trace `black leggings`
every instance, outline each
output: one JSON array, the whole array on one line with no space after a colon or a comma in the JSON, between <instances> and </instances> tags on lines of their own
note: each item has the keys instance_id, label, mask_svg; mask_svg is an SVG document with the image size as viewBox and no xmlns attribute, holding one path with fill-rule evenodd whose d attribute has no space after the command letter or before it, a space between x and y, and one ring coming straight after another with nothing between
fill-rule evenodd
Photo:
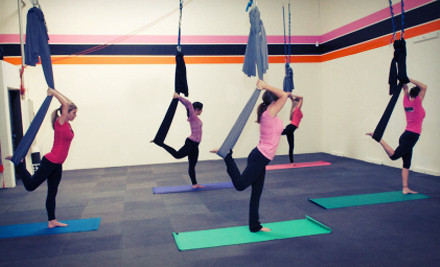
<instances>
[{"instance_id":1,"label":"black leggings","mask_svg":"<svg viewBox=\"0 0 440 267\"><path fill-rule=\"evenodd\" d=\"M197 184L195 169L198 159L199 151L198 147L199 143L193 141L188 138L187 138L185 142L184 146L177 151L173 148L165 144L157 144L162 147L171 154L174 158L179 159L188 156L189 167L188 168L188 173L190 177L191 181L193 185Z\"/></svg>"},{"instance_id":2,"label":"black leggings","mask_svg":"<svg viewBox=\"0 0 440 267\"><path fill-rule=\"evenodd\" d=\"M241 191L252 185L252 189L250 202L249 221L249 228L251 232L258 232L262 227L259 221L259 205L264 183L266 166L271 161L265 157L257 148L254 148L249 155L247 161L247 166L241 175L240 172L232 156L232 152L228 153L224 159L227 167L227 172L229 175L236 190Z\"/></svg>"},{"instance_id":3,"label":"black leggings","mask_svg":"<svg viewBox=\"0 0 440 267\"><path fill-rule=\"evenodd\" d=\"M409 131L406 131L400 136L399 141L399 145L396 149L393 155L390 156L390 159L395 160L402 158L403 162L403 168L409 169L411 165L412 154L413 148L417 142L419 138L420 134Z\"/></svg>"},{"instance_id":4,"label":"black leggings","mask_svg":"<svg viewBox=\"0 0 440 267\"><path fill-rule=\"evenodd\" d=\"M288 124L284 130L283 129L282 135L286 135L289 146L289 158L291 163L295 162L294 161L293 153L294 147L294 132L297 128L298 127L292 124Z\"/></svg>"},{"instance_id":5,"label":"black leggings","mask_svg":"<svg viewBox=\"0 0 440 267\"><path fill-rule=\"evenodd\" d=\"M55 215L56 201L56 197L58 189L62 176L62 164L56 164L51 162L44 157L43 156L40 166L33 176L28 172L24 163L20 163L18 166L18 170L22 179L24 186L27 191L33 191L37 188L47 179L47 189L48 187L46 202L46 208L49 221L56 219Z\"/></svg>"}]
</instances>

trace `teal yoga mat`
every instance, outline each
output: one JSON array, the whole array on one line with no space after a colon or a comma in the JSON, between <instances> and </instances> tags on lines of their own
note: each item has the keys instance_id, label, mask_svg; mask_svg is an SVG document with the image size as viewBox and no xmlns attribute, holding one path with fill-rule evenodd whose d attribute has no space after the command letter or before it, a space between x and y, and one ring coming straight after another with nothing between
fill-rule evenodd
<instances>
[{"instance_id":1,"label":"teal yoga mat","mask_svg":"<svg viewBox=\"0 0 440 267\"><path fill-rule=\"evenodd\" d=\"M389 192L366 194L344 196L324 198L311 199L309 198L310 201L326 209L329 209L347 207L365 205L385 203L405 201L430 198L430 197L422 194L404 194L400 191L393 191Z\"/></svg>"},{"instance_id":2,"label":"teal yoga mat","mask_svg":"<svg viewBox=\"0 0 440 267\"><path fill-rule=\"evenodd\" d=\"M98 229L101 219L102 218L91 218L87 219L83 219L64 221L60 221L69 225L66 227L58 227L49 229L47 222L25 224L0 226L0 238L11 238L31 236L48 235L68 233L90 231L95 231Z\"/></svg>"},{"instance_id":3,"label":"teal yoga mat","mask_svg":"<svg viewBox=\"0 0 440 267\"><path fill-rule=\"evenodd\" d=\"M188 250L233 245L283 239L331 233L331 229L323 224L308 216L305 219L279 222L268 223L262 224L266 227L270 228L272 232L260 232L254 233L250 232L248 226L240 226L224 228L185 232L177 233L173 232L174 239L179 250Z\"/></svg>"}]
</instances>

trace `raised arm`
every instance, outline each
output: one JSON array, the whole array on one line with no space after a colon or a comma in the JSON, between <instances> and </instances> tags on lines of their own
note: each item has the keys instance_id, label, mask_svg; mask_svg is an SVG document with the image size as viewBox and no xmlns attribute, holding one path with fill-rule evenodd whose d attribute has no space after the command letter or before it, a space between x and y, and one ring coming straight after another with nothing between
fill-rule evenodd
<instances>
[{"instance_id":1,"label":"raised arm","mask_svg":"<svg viewBox=\"0 0 440 267\"><path fill-rule=\"evenodd\" d=\"M261 80L258 80L257 84L257 88L261 90L262 89L268 90L274 94L278 97L278 100L274 103L269 106L269 111L272 117L275 117L278 113L281 110L290 94L285 92L282 90L278 88L272 86L268 84Z\"/></svg>"},{"instance_id":2,"label":"raised arm","mask_svg":"<svg viewBox=\"0 0 440 267\"><path fill-rule=\"evenodd\" d=\"M408 96L409 95L409 91L408 86L407 84L403 84L402 89L404 93L405 96Z\"/></svg>"},{"instance_id":3,"label":"raised arm","mask_svg":"<svg viewBox=\"0 0 440 267\"><path fill-rule=\"evenodd\" d=\"M73 102L58 91L54 89L50 88L48 88L47 94L50 96L55 96L60 103L62 107L61 108L61 114L58 120L61 126L62 125L67 121L67 119L69 108L70 106Z\"/></svg>"},{"instance_id":4,"label":"raised arm","mask_svg":"<svg viewBox=\"0 0 440 267\"><path fill-rule=\"evenodd\" d=\"M428 86L423 83L418 81L410 78L411 79L409 79L411 83L412 83L420 88L419 96L422 102L424 98L426 93L427 87Z\"/></svg>"},{"instance_id":5,"label":"raised arm","mask_svg":"<svg viewBox=\"0 0 440 267\"><path fill-rule=\"evenodd\" d=\"M185 106L188 111L189 116L187 117L195 116L195 114L193 106L191 102L185 98L181 96L175 92L174 93L174 98L178 98L181 103Z\"/></svg>"},{"instance_id":6,"label":"raised arm","mask_svg":"<svg viewBox=\"0 0 440 267\"><path fill-rule=\"evenodd\" d=\"M290 119L291 121L293 117L293 113L295 109L301 109L303 101L303 97L302 96L294 95L293 94L288 97L292 100L292 103L290 115ZM298 101L298 103L297 105L293 105L294 101Z\"/></svg>"}]
</instances>

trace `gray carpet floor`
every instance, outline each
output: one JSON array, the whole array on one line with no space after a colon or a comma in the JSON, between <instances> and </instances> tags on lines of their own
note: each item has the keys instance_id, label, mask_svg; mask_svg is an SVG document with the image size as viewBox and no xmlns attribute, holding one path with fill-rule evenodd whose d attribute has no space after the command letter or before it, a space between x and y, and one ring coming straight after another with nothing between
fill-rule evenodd
<instances>
[{"instance_id":1,"label":"gray carpet floor","mask_svg":"<svg viewBox=\"0 0 440 267\"><path fill-rule=\"evenodd\" d=\"M394 191L401 190L400 169L377 165L322 153L296 155L296 162L325 160L331 162L331 166L268 171L260 206L261 223L301 219L308 215L333 229L330 234L186 251L178 251L172 233L243 225L247 225L250 188L240 192L230 189L170 194L152 194L152 187L190 184L185 159L176 163L73 171L64 171L57 199L57 217L60 221L96 217L102 218L98 231L55 235L0 239L0 266L7 266L440 266L440 177L410 172L410 183L414 189L432 198L427 199L326 210L310 202L307 198L314 198ZM27 193L19 180L17 188L0 190L0 225L11 225L47 221L44 207L46 192L45 183L33 192ZM223 160L198 162L196 169L199 183L230 181ZM277 156L271 164L288 163L288 156ZM245 167L246 159L236 159L241 171Z\"/></svg>"}]
</instances>

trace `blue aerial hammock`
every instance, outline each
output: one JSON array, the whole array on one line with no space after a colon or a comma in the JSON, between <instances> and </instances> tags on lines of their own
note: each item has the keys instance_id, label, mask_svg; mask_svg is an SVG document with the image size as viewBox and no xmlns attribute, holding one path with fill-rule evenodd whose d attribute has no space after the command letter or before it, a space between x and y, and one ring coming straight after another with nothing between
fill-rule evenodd
<instances>
[{"instance_id":1,"label":"blue aerial hammock","mask_svg":"<svg viewBox=\"0 0 440 267\"><path fill-rule=\"evenodd\" d=\"M263 74L268 70L268 50L265 30L262 22L260 18L260 13L256 5L249 12L251 27L247 45L246 48L243 68L243 72L250 77L258 75L259 79L263 79ZM247 103L241 112L237 120L217 153L220 157L224 158L227 154L235 145L257 101L261 91L256 88ZM246 12L251 5L252 6L252 0L248 3Z\"/></svg>"},{"instance_id":2,"label":"blue aerial hammock","mask_svg":"<svg viewBox=\"0 0 440 267\"><path fill-rule=\"evenodd\" d=\"M394 55L391 64L390 68L389 81L390 89L389 94L392 96L372 136L375 141L380 142L398 99L400 95L401 90L404 84L409 83L409 79L407 75L406 66L406 44L404 38L404 2L405 1L401 0L401 39L395 39L396 31L394 21L394 15L391 0L389 1L393 31L392 42L394 39Z\"/></svg>"},{"instance_id":3,"label":"blue aerial hammock","mask_svg":"<svg viewBox=\"0 0 440 267\"><path fill-rule=\"evenodd\" d=\"M51 57L50 49L48 43L49 38L48 35L44 15L40 8L34 7L28 11L27 18L26 34L25 61L26 65L35 66L38 62L40 57L46 81L50 88L55 88L54 84ZM11 160L17 166L26 155L43 121L52 100L52 96L47 96L31 123L27 131L19 144L12 157Z\"/></svg>"},{"instance_id":4,"label":"blue aerial hammock","mask_svg":"<svg viewBox=\"0 0 440 267\"><path fill-rule=\"evenodd\" d=\"M289 42L287 46L286 36L285 15L284 8L284 4L283 7L283 21L284 37L285 59L285 75L283 83L283 90L286 92L290 92L294 89L293 72L293 71L290 65L291 61L291 10L290 3L288 3L288 9L289 15L288 19L289 23L289 36L288 40Z\"/></svg>"},{"instance_id":5,"label":"blue aerial hammock","mask_svg":"<svg viewBox=\"0 0 440 267\"><path fill-rule=\"evenodd\" d=\"M188 89L186 71L186 67L184 59L184 55L181 51L181 47L180 43L181 39L181 28L182 12L183 4L182 0L180 0L180 12L178 32L178 42L176 56L175 86L175 92L179 94L182 93L186 96L188 96ZM163 144L169 130L176 111L179 99L173 98L168 109L166 113L163 121L153 141L155 144L159 145Z\"/></svg>"}]
</instances>

